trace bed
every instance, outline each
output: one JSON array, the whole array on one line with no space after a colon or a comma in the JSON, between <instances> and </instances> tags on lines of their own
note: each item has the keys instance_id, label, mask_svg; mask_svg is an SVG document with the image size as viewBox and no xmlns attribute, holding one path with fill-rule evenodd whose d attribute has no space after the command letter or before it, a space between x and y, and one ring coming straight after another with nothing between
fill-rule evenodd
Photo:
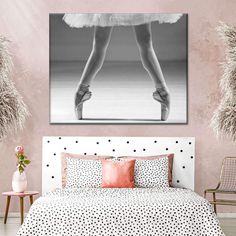
<instances>
[{"instance_id":1,"label":"bed","mask_svg":"<svg viewBox=\"0 0 236 236\"><path fill-rule=\"evenodd\" d=\"M136 150L136 155L140 154L140 150L145 148L152 154L156 152L162 153L164 147L176 154L174 164L173 183L179 185L188 184L188 188L181 186L154 188L69 188L67 187L63 189L58 185L60 181L54 181L60 174L60 165L55 165L52 171L43 166L43 173L48 172L44 177L43 196L37 199L32 206L22 226L16 236L40 235L67 236L78 235L105 236L116 235L129 236L133 235L137 236L166 235L181 236L190 235L199 236L208 235L217 236L224 235L214 212L209 202L195 193L191 184L194 177L194 172L189 173L190 181L183 181L184 169L194 167L187 159L193 160L194 155L194 138L128 138L131 145L129 155L133 154L131 150ZM77 143L83 143L84 137L45 137L43 141L43 165L47 166L50 160L50 155L54 156L53 162L58 163L55 157L54 153L60 152L64 150L64 146L72 148ZM91 142L102 144L104 140L113 140L115 144L127 142L127 137L119 137L113 138L109 137L91 138L86 137L84 142L87 143L87 151L91 150L99 152L99 150L94 150ZM63 145L59 145L57 140L64 140ZM101 148L104 153L109 154L107 149ZM153 145L159 142L158 148ZM122 155L118 150L118 146L116 146L117 152ZM48 178L53 175L55 178ZM82 144L83 152L85 148ZM183 156L178 156L180 152Z\"/></svg>"}]
</instances>

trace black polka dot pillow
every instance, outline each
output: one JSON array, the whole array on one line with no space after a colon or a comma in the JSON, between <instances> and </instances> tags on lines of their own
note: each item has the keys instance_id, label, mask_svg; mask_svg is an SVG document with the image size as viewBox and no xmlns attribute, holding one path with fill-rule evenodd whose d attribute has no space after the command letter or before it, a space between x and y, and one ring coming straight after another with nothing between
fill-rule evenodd
<instances>
[{"instance_id":1,"label":"black polka dot pillow","mask_svg":"<svg viewBox=\"0 0 236 236\"><path fill-rule=\"evenodd\" d=\"M102 168L101 161L99 160L84 160L80 159L66 158L67 164L67 177L66 188L98 188L101 186L102 178Z\"/></svg>"},{"instance_id":2,"label":"black polka dot pillow","mask_svg":"<svg viewBox=\"0 0 236 236\"><path fill-rule=\"evenodd\" d=\"M158 160L164 158L168 158L168 178L169 186L172 186L172 182L173 176L172 177L173 169L173 162L174 154L172 153L168 154L157 155L149 156L121 156L117 158L120 159L127 159L144 160Z\"/></svg>"},{"instance_id":3,"label":"black polka dot pillow","mask_svg":"<svg viewBox=\"0 0 236 236\"><path fill-rule=\"evenodd\" d=\"M63 189L66 185L67 179L67 163L66 158L76 159L89 160L94 160L109 159L113 157L111 156L103 155L105 156L97 155L91 155L87 153L81 154L70 153L62 152L61 155L61 169L62 185Z\"/></svg>"},{"instance_id":4,"label":"black polka dot pillow","mask_svg":"<svg viewBox=\"0 0 236 236\"><path fill-rule=\"evenodd\" d=\"M140 160L136 159L134 176L135 182L136 187L149 188L156 188L169 187L168 174L168 159L169 158L165 157L164 158L153 160Z\"/></svg>"}]
</instances>

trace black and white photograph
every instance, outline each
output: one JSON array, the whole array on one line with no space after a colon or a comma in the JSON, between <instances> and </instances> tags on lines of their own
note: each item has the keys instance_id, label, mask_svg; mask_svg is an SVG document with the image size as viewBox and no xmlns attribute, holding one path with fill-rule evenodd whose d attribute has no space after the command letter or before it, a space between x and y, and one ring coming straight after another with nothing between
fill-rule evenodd
<instances>
[{"instance_id":1,"label":"black and white photograph","mask_svg":"<svg viewBox=\"0 0 236 236\"><path fill-rule=\"evenodd\" d=\"M50 38L49 42L50 52L50 123L55 124L117 123L164 124L187 124L188 120L188 30L188 15L180 13L107 13L97 14L64 13L60 14L50 14Z\"/></svg>"}]
</instances>

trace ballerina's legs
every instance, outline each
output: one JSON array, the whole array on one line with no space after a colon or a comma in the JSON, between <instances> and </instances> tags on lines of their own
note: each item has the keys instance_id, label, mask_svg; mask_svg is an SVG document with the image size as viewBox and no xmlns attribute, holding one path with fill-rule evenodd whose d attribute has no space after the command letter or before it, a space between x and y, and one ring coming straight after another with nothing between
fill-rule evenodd
<instances>
[{"instance_id":1,"label":"ballerina's legs","mask_svg":"<svg viewBox=\"0 0 236 236\"><path fill-rule=\"evenodd\" d=\"M144 24L133 26L133 27L143 66L146 70L154 82L156 90L153 94L153 98L157 101L161 103L161 120L165 122L168 118L170 106L170 95L158 60L153 47L152 40L151 23ZM113 27L107 27L95 26L94 34L93 39L93 45L92 50L82 74L82 75L75 94L75 112L77 119L82 119L83 103L91 98L91 93L89 89L90 84L97 74L103 65L106 53L110 40Z\"/></svg>"}]
</instances>

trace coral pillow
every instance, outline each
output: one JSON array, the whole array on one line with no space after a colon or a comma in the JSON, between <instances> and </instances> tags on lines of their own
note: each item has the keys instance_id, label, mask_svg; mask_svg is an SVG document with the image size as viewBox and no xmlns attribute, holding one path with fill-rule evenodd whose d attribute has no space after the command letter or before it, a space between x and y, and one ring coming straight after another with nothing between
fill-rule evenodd
<instances>
[{"instance_id":1,"label":"coral pillow","mask_svg":"<svg viewBox=\"0 0 236 236\"><path fill-rule=\"evenodd\" d=\"M135 187L134 182L134 174L135 160L109 160L103 159L105 160L101 160L102 164L102 183L101 187L104 188L133 188Z\"/></svg>"}]
</instances>

